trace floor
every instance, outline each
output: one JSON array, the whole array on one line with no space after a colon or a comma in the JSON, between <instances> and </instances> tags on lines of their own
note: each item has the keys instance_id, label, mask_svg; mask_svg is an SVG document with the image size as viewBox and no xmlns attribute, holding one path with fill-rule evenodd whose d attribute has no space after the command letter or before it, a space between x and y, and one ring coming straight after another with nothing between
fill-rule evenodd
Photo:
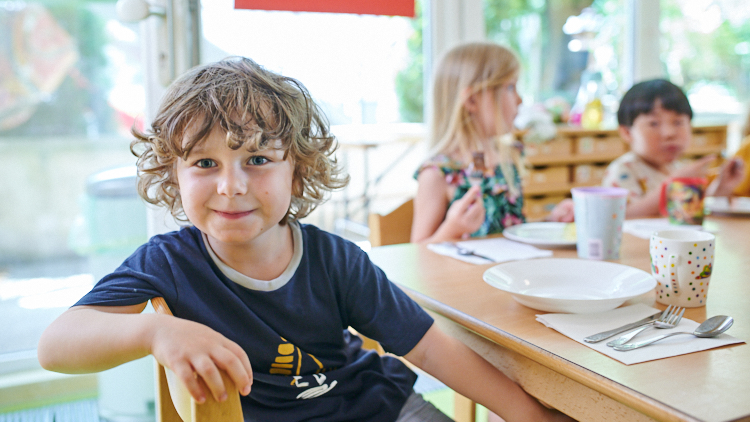
<instances>
[{"instance_id":1,"label":"floor","mask_svg":"<svg viewBox=\"0 0 750 422\"><path fill-rule=\"evenodd\" d=\"M90 399L69 403L59 404L36 409L29 409L10 413L0 414L0 422L101 422L98 415L97 404L96 399Z\"/></svg>"}]
</instances>

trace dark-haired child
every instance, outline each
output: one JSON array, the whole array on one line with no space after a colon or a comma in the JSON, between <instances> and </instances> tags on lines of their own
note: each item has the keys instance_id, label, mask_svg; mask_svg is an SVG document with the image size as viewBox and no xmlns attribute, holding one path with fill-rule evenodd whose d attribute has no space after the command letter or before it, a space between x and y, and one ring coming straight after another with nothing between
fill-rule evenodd
<instances>
[{"instance_id":1,"label":"dark-haired child","mask_svg":"<svg viewBox=\"0 0 750 422\"><path fill-rule=\"evenodd\" d=\"M679 159L690 144L692 134L691 121L693 113L687 97L681 89L667 80L657 79L637 83L623 97L618 112L619 131L622 138L630 147L630 151L612 162L606 170L603 185L627 188L630 192L626 212L626 218L650 217L659 215L659 199L662 183L670 178L683 177L706 177L710 163L715 160L717 156L711 155L689 162ZM707 196L727 196L742 179L745 168L740 160L731 160L724 164L705 192Z\"/></svg>"}]
</instances>

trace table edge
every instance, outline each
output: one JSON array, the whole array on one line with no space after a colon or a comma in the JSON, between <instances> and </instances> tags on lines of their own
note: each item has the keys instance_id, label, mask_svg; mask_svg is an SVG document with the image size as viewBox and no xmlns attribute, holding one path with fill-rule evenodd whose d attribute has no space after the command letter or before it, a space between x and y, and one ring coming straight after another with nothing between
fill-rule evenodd
<instances>
[{"instance_id":1,"label":"table edge","mask_svg":"<svg viewBox=\"0 0 750 422\"><path fill-rule=\"evenodd\" d=\"M466 314L459 311L429 297L399 284L406 293L421 306L434 312L499 345L522 355L591 389L599 392L654 419L661 421L683 421L698 422L700 421L674 408L631 389L610 379L585 369L574 363Z\"/></svg>"}]
</instances>

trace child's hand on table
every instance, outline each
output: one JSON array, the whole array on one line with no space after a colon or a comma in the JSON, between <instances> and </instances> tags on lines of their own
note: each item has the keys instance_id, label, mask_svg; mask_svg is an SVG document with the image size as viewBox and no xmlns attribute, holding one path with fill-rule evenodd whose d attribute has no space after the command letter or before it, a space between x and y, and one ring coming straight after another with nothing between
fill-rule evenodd
<instances>
[{"instance_id":1,"label":"child's hand on table","mask_svg":"<svg viewBox=\"0 0 750 422\"><path fill-rule=\"evenodd\" d=\"M574 221L574 204L572 199L566 198L556 205L545 220L555 222L562 222L569 223Z\"/></svg>"},{"instance_id":2,"label":"child's hand on table","mask_svg":"<svg viewBox=\"0 0 750 422\"><path fill-rule=\"evenodd\" d=\"M691 163L677 169L670 174L670 178L685 178L706 177L710 165L717 157L714 153L700 158Z\"/></svg>"},{"instance_id":3,"label":"child's hand on table","mask_svg":"<svg viewBox=\"0 0 750 422\"><path fill-rule=\"evenodd\" d=\"M252 370L248 357L241 347L214 330L202 324L170 316L164 315L160 320L160 325L154 333L151 345L151 352L157 361L167 368L171 369L186 387L193 398L199 403L204 403L206 393L197 381L198 376L204 381L214 398L220 402L226 400L226 390L218 370L224 370L234 382L242 395L249 394L252 383Z\"/></svg>"},{"instance_id":4,"label":"child's hand on table","mask_svg":"<svg viewBox=\"0 0 750 422\"><path fill-rule=\"evenodd\" d=\"M446 230L451 233L453 238L461 238L469 235L479 229L484 221L485 217L485 210L482 199L482 192L478 186L472 186L463 197L453 202L447 211L445 220Z\"/></svg>"},{"instance_id":5,"label":"child's hand on table","mask_svg":"<svg viewBox=\"0 0 750 422\"><path fill-rule=\"evenodd\" d=\"M745 173L747 170L742 160L738 158L734 158L729 160L721 167L715 180L708 186L706 193L707 196L730 196L736 187L743 181Z\"/></svg>"}]
</instances>

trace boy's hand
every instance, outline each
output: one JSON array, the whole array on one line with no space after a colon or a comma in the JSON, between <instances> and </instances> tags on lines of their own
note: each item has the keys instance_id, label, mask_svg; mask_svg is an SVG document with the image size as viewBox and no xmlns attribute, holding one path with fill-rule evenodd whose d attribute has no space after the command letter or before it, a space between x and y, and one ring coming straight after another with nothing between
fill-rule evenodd
<instances>
[{"instance_id":1,"label":"boy's hand","mask_svg":"<svg viewBox=\"0 0 750 422\"><path fill-rule=\"evenodd\" d=\"M738 158L734 158L727 161L721 168L717 177L709 186L706 191L706 196L730 196L734 190L742 181L747 170L744 165L744 162Z\"/></svg>"},{"instance_id":2,"label":"boy's hand","mask_svg":"<svg viewBox=\"0 0 750 422\"><path fill-rule=\"evenodd\" d=\"M226 400L227 394L219 370L224 370L234 382L242 395L249 394L252 383L252 370L248 357L240 346L205 325L171 316L164 315L159 319L160 325L155 331L151 344L151 353L160 364L172 370L184 384L194 399L199 403L203 403L208 392L204 392L197 380L198 376L205 382L214 398L220 402Z\"/></svg>"},{"instance_id":3,"label":"boy's hand","mask_svg":"<svg viewBox=\"0 0 750 422\"><path fill-rule=\"evenodd\" d=\"M671 173L669 177L676 178L701 177L706 177L710 164L717 158L715 154L711 154L700 158L691 163L680 168Z\"/></svg>"},{"instance_id":4,"label":"boy's hand","mask_svg":"<svg viewBox=\"0 0 750 422\"><path fill-rule=\"evenodd\" d=\"M477 186L472 186L463 197L453 202L447 211L444 223L453 235L454 238L459 238L473 233L480 228L485 218L485 209L483 203L481 189Z\"/></svg>"}]
</instances>

